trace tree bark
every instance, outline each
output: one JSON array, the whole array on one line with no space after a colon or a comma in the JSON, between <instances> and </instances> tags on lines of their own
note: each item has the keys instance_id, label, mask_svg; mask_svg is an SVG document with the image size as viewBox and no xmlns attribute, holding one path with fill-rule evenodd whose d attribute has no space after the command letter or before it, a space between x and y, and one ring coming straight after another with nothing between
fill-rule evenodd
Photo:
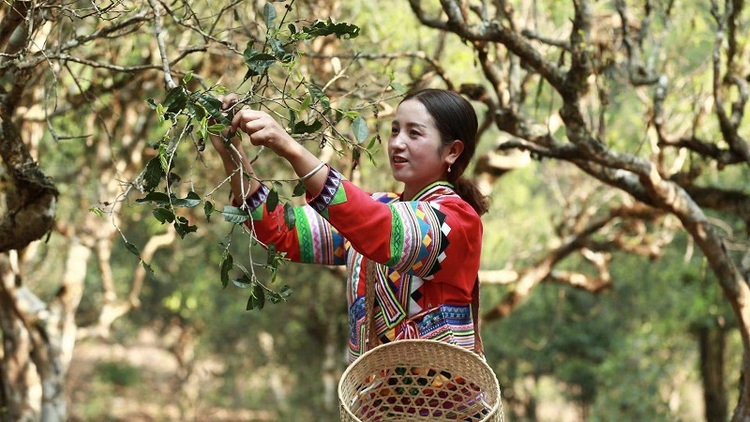
<instances>
[{"instance_id":1,"label":"tree bark","mask_svg":"<svg viewBox=\"0 0 750 422\"><path fill-rule=\"evenodd\" d=\"M727 389L725 379L725 357L726 335L724 328L717 324L710 326L704 326L699 329L698 337L700 353L700 368L705 406L705 416L707 421L726 421L728 417L728 410Z\"/></svg>"},{"instance_id":2,"label":"tree bark","mask_svg":"<svg viewBox=\"0 0 750 422\"><path fill-rule=\"evenodd\" d=\"M50 311L42 301L20 283L19 276L13 264L15 252L8 254L0 255L0 275L2 282L0 289L0 324L3 336L2 370L0 374L3 390L1 406L3 420L18 421L65 421L67 414L64 392L64 372L59 345L60 341L59 331L56 327L57 315Z\"/></svg>"},{"instance_id":3,"label":"tree bark","mask_svg":"<svg viewBox=\"0 0 750 422\"><path fill-rule=\"evenodd\" d=\"M0 141L0 156L7 170L11 182L2 192L7 210L5 214L0 216L0 252L23 249L30 243L47 235L54 228L56 205L58 192L54 185L41 171L33 160L28 150L22 141L18 130L7 115L0 115L1 122Z\"/></svg>"}]
</instances>

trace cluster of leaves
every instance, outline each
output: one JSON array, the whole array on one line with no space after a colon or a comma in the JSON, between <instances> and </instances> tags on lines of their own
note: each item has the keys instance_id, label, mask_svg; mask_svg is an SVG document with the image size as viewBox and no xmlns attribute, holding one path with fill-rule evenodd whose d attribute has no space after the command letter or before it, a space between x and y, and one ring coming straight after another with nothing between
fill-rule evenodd
<instances>
[{"instance_id":1,"label":"cluster of leaves","mask_svg":"<svg viewBox=\"0 0 750 422\"><path fill-rule=\"evenodd\" d=\"M207 223L213 214L219 213L225 221L237 226L245 224L250 217L244 208L227 205L219 211L209 199L210 194L203 198L191 189L184 197L180 197L173 191L181 179L175 167L175 156L183 145L192 145L202 152L207 136L220 134L230 123L231 116L223 111L221 102L216 96L227 92L226 88L218 86L191 91L187 86L193 75L189 74L182 79L183 84L170 89L161 102L149 98L148 102L162 123L168 123L169 128L163 137L153 146L157 153L149 162L134 185L144 196L135 202L152 207L152 215L160 224L171 224L182 239L197 231L197 224L177 212L181 208L195 208L202 204ZM277 71L276 78L289 78L295 65L297 44L332 34L338 38L355 38L359 33L359 28L352 24L317 21L301 28L289 23L285 32L274 24L277 18L276 9L270 4L266 4L264 11L266 38L262 46L257 46L256 40L249 40L242 57L247 69L243 83L251 79L252 92L246 93L240 103L250 102L259 107L269 107L259 93L264 88L274 87L270 71ZM237 263L228 249L231 242L227 242L224 246L221 265L221 282L225 288L231 283L250 292L247 309L262 309L267 300L274 304L283 301L292 293L288 286L272 289L278 267L286 261L285 254L277 251L274 244L264 245L269 253L265 262L257 262L250 257L251 265L249 269ZM332 109L330 100L320 87L309 81L302 81L297 85L307 89L295 108L284 102L288 115L288 126L291 134L305 136L320 133L344 119L350 120L352 131L357 143L361 144L370 136L366 122L357 111ZM281 196L282 181L270 180L271 189L266 205L270 212L280 205L284 207L285 222L291 229L295 224L293 206ZM270 272L270 282L262 282L256 274L254 267L260 267ZM302 196L305 192L304 184L298 180L292 196ZM138 248L126 240L127 246L132 253L139 255ZM241 276L234 278L229 275L237 269L241 270ZM295 93L282 91L284 98L293 98ZM181 142L191 138L194 142ZM369 145L374 145L374 136Z\"/></svg>"}]
</instances>

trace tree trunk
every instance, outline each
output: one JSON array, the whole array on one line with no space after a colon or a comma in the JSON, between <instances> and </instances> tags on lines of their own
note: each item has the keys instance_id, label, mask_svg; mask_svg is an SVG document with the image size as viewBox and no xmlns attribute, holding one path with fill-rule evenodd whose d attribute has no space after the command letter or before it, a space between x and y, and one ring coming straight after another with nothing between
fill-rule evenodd
<instances>
[{"instance_id":1,"label":"tree trunk","mask_svg":"<svg viewBox=\"0 0 750 422\"><path fill-rule=\"evenodd\" d=\"M0 252L6 252L10 250L21 250L30 243L47 235L54 227L57 198L59 193L53 183L41 171L33 160L28 150L21 140L19 131L10 121L10 116L3 114L0 118L0 156L12 183L5 185L0 192L0 212L4 207L6 212L0 214Z\"/></svg>"},{"instance_id":2,"label":"tree trunk","mask_svg":"<svg viewBox=\"0 0 750 422\"><path fill-rule=\"evenodd\" d=\"M689 220L683 220L683 224L704 253L713 272L717 277L721 288L732 309L737 322L743 349L743 358L740 373L740 393L737 405L732 416L732 422L750 422L750 371L750 287L747 280L732 260L723 241L705 221L705 219L697 224ZM690 218L697 214L702 216L702 213L693 213Z\"/></svg>"},{"instance_id":3,"label":"tree trunk","mask_svg":"<svg viewBox=\"0 0 750 422\"><path fill-rule=\"evenodd\" d=\"M0 363L0 381L2 385L2 392L0 406L0 421L30 421L38 419L39 409L33 405L31 384L39 384L31 378L34 374L29 354L31 347L28 333L19 317L14 299L15 283L15 274L11 269L9 256L3 253L0 257L0 328L3 340L2 359Z\"/></svg>"},{"instance_id":4,"label":"tree trunk","mask_svg":"<svg viewBox=\"0 0 750 422\"><path fill-rule=\"evenodd\" d=\"M726 333L723 326L717 325L704 326L699 329L700 369L704 395L706 421L726 421L728 417L728 409L727 390L725 380L725 357Z\"/></svg>"},{"instance_id":5,"label":"tree trunk","mask_svg":"<svg viewBox=\"0 0 750 422\"><path fill-rule=\"evenodd\" d=\"M0 368L0 379L2 383L2 391L0 406L1 421L62 421L66 419L66 403L64 393L64 373L59 346L60 338L53 324L57 317L47 309L46 305L29 290L22 285L15 263L17 256L14 250L7 254L0 255L0 326L3 338L2 361Z\"/></svg>"}]
</instances>

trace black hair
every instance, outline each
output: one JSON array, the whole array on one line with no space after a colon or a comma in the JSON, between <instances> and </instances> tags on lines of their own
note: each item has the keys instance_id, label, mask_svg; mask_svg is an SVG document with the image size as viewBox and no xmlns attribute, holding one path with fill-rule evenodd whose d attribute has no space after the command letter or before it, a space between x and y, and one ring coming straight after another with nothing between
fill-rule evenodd
<instances>
[{"instance_id":1,"label":"black hair","mask_svg":"<svg viewBox=\"0 0 750 422\"><path fill-rule=\"evenodd\" d=\"M401 102L414 99L422 103L435 122L436 127L440 133L443 146L451 145L455 140L461 140L464 145L463 151L451 166L448 175L448 181L454 185L457 193L474 208L480 216L488 211L488 202L486 196L482 194L478 187L472 180L465 178L463 174L476 151L478 123L476 113L470 102L460 95L452 91L439 89L425 89L408 94Z\"/></svg>"}]
</instances>

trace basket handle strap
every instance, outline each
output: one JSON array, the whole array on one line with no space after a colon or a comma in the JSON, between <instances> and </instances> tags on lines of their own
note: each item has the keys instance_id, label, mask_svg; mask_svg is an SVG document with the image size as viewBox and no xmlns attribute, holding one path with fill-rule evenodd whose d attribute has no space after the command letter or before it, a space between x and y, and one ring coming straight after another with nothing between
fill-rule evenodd
<instances>
[{"instance_id":1,"label":"basket handle strap","mask_svg":"<svg viewBox=\"0 0 750 422\"><path fill-rule=\"evenodd\" d=\"M479 325L480 321L479 314L479 277L477 276L474 286L472 294L472 303L471 308L474 327L475 343L475 351L478 355L483 356L484 352L483 342L481 338Z\"/></svg>"},{"instance_id":2,"label":"basket handle strap","mask_svg":"<svg viewBox=\"0 0 750 422\"><path fill-rule=\"evenodd\" d=\"M373 349L380 344L380 341L377 334L374 311L376 274L376 265L375 261L366 258L365 287L365 298L366 314L365 325L366 335L359 341L365 343L360 345L363 352Z\"/></svg>"}]
</instances>

